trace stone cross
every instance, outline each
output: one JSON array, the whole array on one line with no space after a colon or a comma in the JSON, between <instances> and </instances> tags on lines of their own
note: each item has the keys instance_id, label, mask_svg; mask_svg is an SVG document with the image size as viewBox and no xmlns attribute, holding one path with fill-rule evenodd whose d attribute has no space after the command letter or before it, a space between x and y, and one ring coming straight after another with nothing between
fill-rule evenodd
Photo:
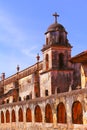
<instances>
[{"instance_id":1,"label":"stone cross","mask_svg":"<svg viewBox=\"0 0 87 130\"><path fill-rule=\"evenodd\" d=\"M57 17L59 17L59 16L56 12L52 15L55 17L55 23L57 23Z\"/></svg>"}]
</instances>

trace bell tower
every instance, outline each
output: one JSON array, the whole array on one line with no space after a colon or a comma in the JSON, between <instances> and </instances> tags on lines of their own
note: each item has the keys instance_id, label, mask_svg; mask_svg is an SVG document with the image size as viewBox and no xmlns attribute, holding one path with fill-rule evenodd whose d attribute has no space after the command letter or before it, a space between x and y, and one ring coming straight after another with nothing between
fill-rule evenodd
<instances>
[{"instance_id":1,"label":"bell tower","mask_svg":"<svg viewBox=\"0 0 87 130\"><path fill-rule=\"evenodd\" d=\"M48 72L51 74L49 74L51 79L50 80L51 84L50 85L51 90L51 94L64 92L69 90L69 85L71 84L72 80L72 75L71 62L70 64L69 60L71 57L71 49L72 47L69 42L67 38L67 34L68 34L64 27L62 26L64 25L59 24L57 18L60 16L56 13L53 14L53 15L55 19L54 23L50 25L45 33L45 44L44 44L42 49L43 57L43 74Z\"/></svg>"}]
</instances>

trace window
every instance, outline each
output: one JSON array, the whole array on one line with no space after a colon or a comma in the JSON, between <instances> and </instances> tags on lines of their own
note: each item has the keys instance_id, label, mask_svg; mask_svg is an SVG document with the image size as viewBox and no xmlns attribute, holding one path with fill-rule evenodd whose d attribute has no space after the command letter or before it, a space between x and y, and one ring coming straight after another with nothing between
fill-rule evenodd
<instances>
[{"instance_id":1,"label":"window","mask_svg":"<svg viewBox=\"0 0 87 130\"><path fill-rule=\"evenodd\" d=\"M46 45L48 45L48 38L46 38Z\"/></svg>"},{"instance_id":2,"label":"window","mask_svg":"<svg viewBox=\"0 0 87 130\"><path fill-rule=\"evenodd\" d=\"M48 90L45 90L45 96L48 96Z\"/></svg>"},{"instance_id":3,"label":"window","mask_svg":"<svg viewBox=\"0 0 87 130\"><path fill-rule=\"evenodd\" d=\"M16 100L17 99L13 98L13 102L16 102Z\"/></svg>"},{"instance_id":4,"label":"window","mask_svg":"<svg viewBox=\"0 0 87 130\"><path fill-rule=\"evenodd\" d=\"M63 32L60 32L59 35L59 43L62 43L64 38L63 37Z\"/></svg>"},{"instance_id":5,"label":"window","mask_svg":"<svg viewBox=\"0 0 87 130\"><path fill-rule=\"evenodd\" d=\"M19 101L21 101L21 97L19 97Z\"/></svg>"},{"instance_id":6,"label":"window","mask_svg":"<svg viewBox=\"0 0 87 130\"><path fill-rule=\"evenodd\" d=\"M2 104L5 104L5 101L2 101Z\"/></svg>"},{"instance_id":7,"label":"window","mask_svg":"<svg viewBox=\"0 0 87 130\"><path fill-rule=\"evenodd\" d=\"M57 93L60 93L60 88L57 88Z\"/></svg>"},{"instance_id":8,"label":"window","mask_svg":"<svg viewBox=\"0 0 87 130\"><path fill-rule=\"evenodd\" d=\"M9 99L7 99L7 103L9 103Z\"/></svg>"},{"instance_id":9,"label":"window","mask_svg":"<svg viewBox=\"0 0 87 130\"><path fill-rule=\"evenodd\" d=\"M46 64L46 70L50 69L49 68L49 55L47 53L45 58Z\"/></svg>"},{"instance_id":10,"label":"window","mask_svg":"<svg viewBox=\"0 0 87 130\"><path fill-rule=\"evenodd\" d=\"M61 52L59 55L59 69L64 69L64 56Z\"/></svg>"},{"instance_id":11,"label":"window","mask_svg":"<svg viewBox=\"0 0 87 130\"><path fill-rule=\"evenodd\" d=\"M29 100L30 98L30 96L28 94L26 97L26 100Z\"/></svg>"}]
</instances>

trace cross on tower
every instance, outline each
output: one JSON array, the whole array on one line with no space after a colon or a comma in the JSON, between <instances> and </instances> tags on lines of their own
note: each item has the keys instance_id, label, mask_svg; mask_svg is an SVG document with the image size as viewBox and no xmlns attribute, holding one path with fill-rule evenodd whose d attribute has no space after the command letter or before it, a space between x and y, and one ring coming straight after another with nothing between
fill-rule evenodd
<instances>
[{"instance_id":1,"label":"cross on tower","mask_svg":"<svg viewBox=\"0 0 87 130\"><path fill-rule=\"evenodd\" d=\"M56 13L52 15L55 17L55 23L57 23L57 17L59 17L59 15L55 12Z\"/></svg>"}]
</instances>

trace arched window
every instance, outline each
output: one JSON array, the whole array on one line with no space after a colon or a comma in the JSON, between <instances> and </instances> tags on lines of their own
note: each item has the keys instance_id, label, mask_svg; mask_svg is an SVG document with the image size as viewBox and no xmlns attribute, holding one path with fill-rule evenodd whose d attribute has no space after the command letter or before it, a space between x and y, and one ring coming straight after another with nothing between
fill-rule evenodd
<instances>
[{"instance_id":1,"label":"arched window","mask_svg":"<svg viewBox=\"0 0 87 130\"><path fill-rule=\"evenodd\" d=\"M42 122L42 115L40 107L37 105L35 108L35 113L34 111L35 115L35 122Z\"/></svg>"},{"instance_id":2,"label":"arched window","mask_svg":"<svg viewBox=\"0 0 87 130\"><path fill-rule=\"evenodd\" d=\"M30 98L30 96L28 94L26 97L26 100L29 100Z\"/></svg>"},{"instance_id":3,"label":"arched window","mask_svg":"<svg viewBox=\"0 0 87 130\"><path fill-rule=\"evenodd\" d=\"M45 121L48 123L53 123L53 119L52 110L50 104L47 104L45 108Z\"/></svg>"},{"instance_id":4,"label":"arched window","mask_svg":"<svg viewBox=\"0 0 87 130\"><path fill-rule=\"evenodd\" d=\"M83 124L83 117L82 106L80 102L78 101L77 101L73 103L72 108L72 122L75 124Z\"/></svg>"},{"instance_id":5,"label":"arched window","mask_svg":"<svg viewBox=\"0 0 87 130\"><path fill-rule=\"evenodd\" d=\"M13 109L11 114L12 116L12 122L16 122L16 120L15 111Z\"/></svg>"},{"instance_id":6,"label":"arched window","mask_svg":"<svg viewBox=\"0 0 87 130\"><path fill-rule=\"evenodd\" d=\"M47 53L45 58L46 64L46 70L50 69L49 68L49 55Z\"/></svg>"},{"instance_id":7,"label":"arched window","mask_svg":"<svg viewBox=\"0 0 87 130\"><path fill-rule=\"evenodd\" d=\"M32 114L30 108L27 108L26 113L26 122L32 122Z\"/></svg>"},{"instance_id":8,"label":"arched window","mask_svg":"<svg viewBox=\"0 0 87 130\"><path fill-rule=\"evenodd\" d=\"M6 123L9 123L10 121L10 115L9 110L6 110Z\"/></svg>"},{"instance_id":9,"label":"arched window","mask_svg":"<svg viewBox=\"0 0 87 130\"><path fill-rule=\"evenodd\" d=\"M57 109L57 123L66 123L66 112L64 104L62 102L58 104Z\"/></svg>"},{"instance_id":10,"label":"arched window","mask_svg":"<svg viewBox=\"0 0 87 130\"><path fill-rule=\"evenodd\" d=\"M19 122L23 122L23 112L21 108L20 108L18 112Z\"/></svg>"},{"instance_id":11,"label":"arched window","mask_svg":"<svg viewBox=\"0 0 87 130\"><path fill-rule=\"evenodd\" d=\"M64 67L64 56L61 52L59 55L59 69L63 69Z\"/></svg>"},{"instance_id":12,"label":"arched window","mask_svg":"<svg viewBox=\"0 0 87 130\"><path fill-rule=\"evenodd\" d=\"M48 90L45 90L45 96L48 96Z\"/></svg>"},{"instance_id":13,"label":"arched window","mask_svg":"<svg viewBox=\"0 0 87 130\"><path fill-rule=\"evenodd\" d=\"M1 123L4 123L4 114L2 110L1 113Z\"/></svg>"},{"instance_id":14,"label":"arched window","mask_svg":"<svg viewBox=\"0 0 87 130\"><path fill-rule=\"evenodd\" d=\"M59 42L60 44L63 43L64 39L63 34L63 32L60 32L59 35Z\"/></svg>"},{"instance_id":15,"label":"arched window","mask_svg":"<svg viewBox=\"0 0 87 130\"><path fill-rule=\"evenodd\" d=\"M9 99L8 98L6 102L9 103Z\"/></svg>"},{"instance_id":16,"label":"arched window","mask_svg":"<svg viewBox=\"0 0 87 130\"><path fill-rule=\"evenodd\" d=\"M13 102L16 102L16 100L17 99L13 98Z\"/></svg>"},{"instance_id":17,"label":"arched window","mask_svg":"<svg viewBox=\"0 0 87 130\"><path fill-rule=\"evenodd\" d=\"M48 45L48 38L46 36L46 45Z\"/></svg>"},{"instance_id":18,"label":"arched window","mask_svg":"<svg viewBox=\"0 0 87 130\"><path fill-rule=\"evenodd\" d=\"M19 101L21 101L21 97L19 97Z\"/></svg>"}]
</instances>

